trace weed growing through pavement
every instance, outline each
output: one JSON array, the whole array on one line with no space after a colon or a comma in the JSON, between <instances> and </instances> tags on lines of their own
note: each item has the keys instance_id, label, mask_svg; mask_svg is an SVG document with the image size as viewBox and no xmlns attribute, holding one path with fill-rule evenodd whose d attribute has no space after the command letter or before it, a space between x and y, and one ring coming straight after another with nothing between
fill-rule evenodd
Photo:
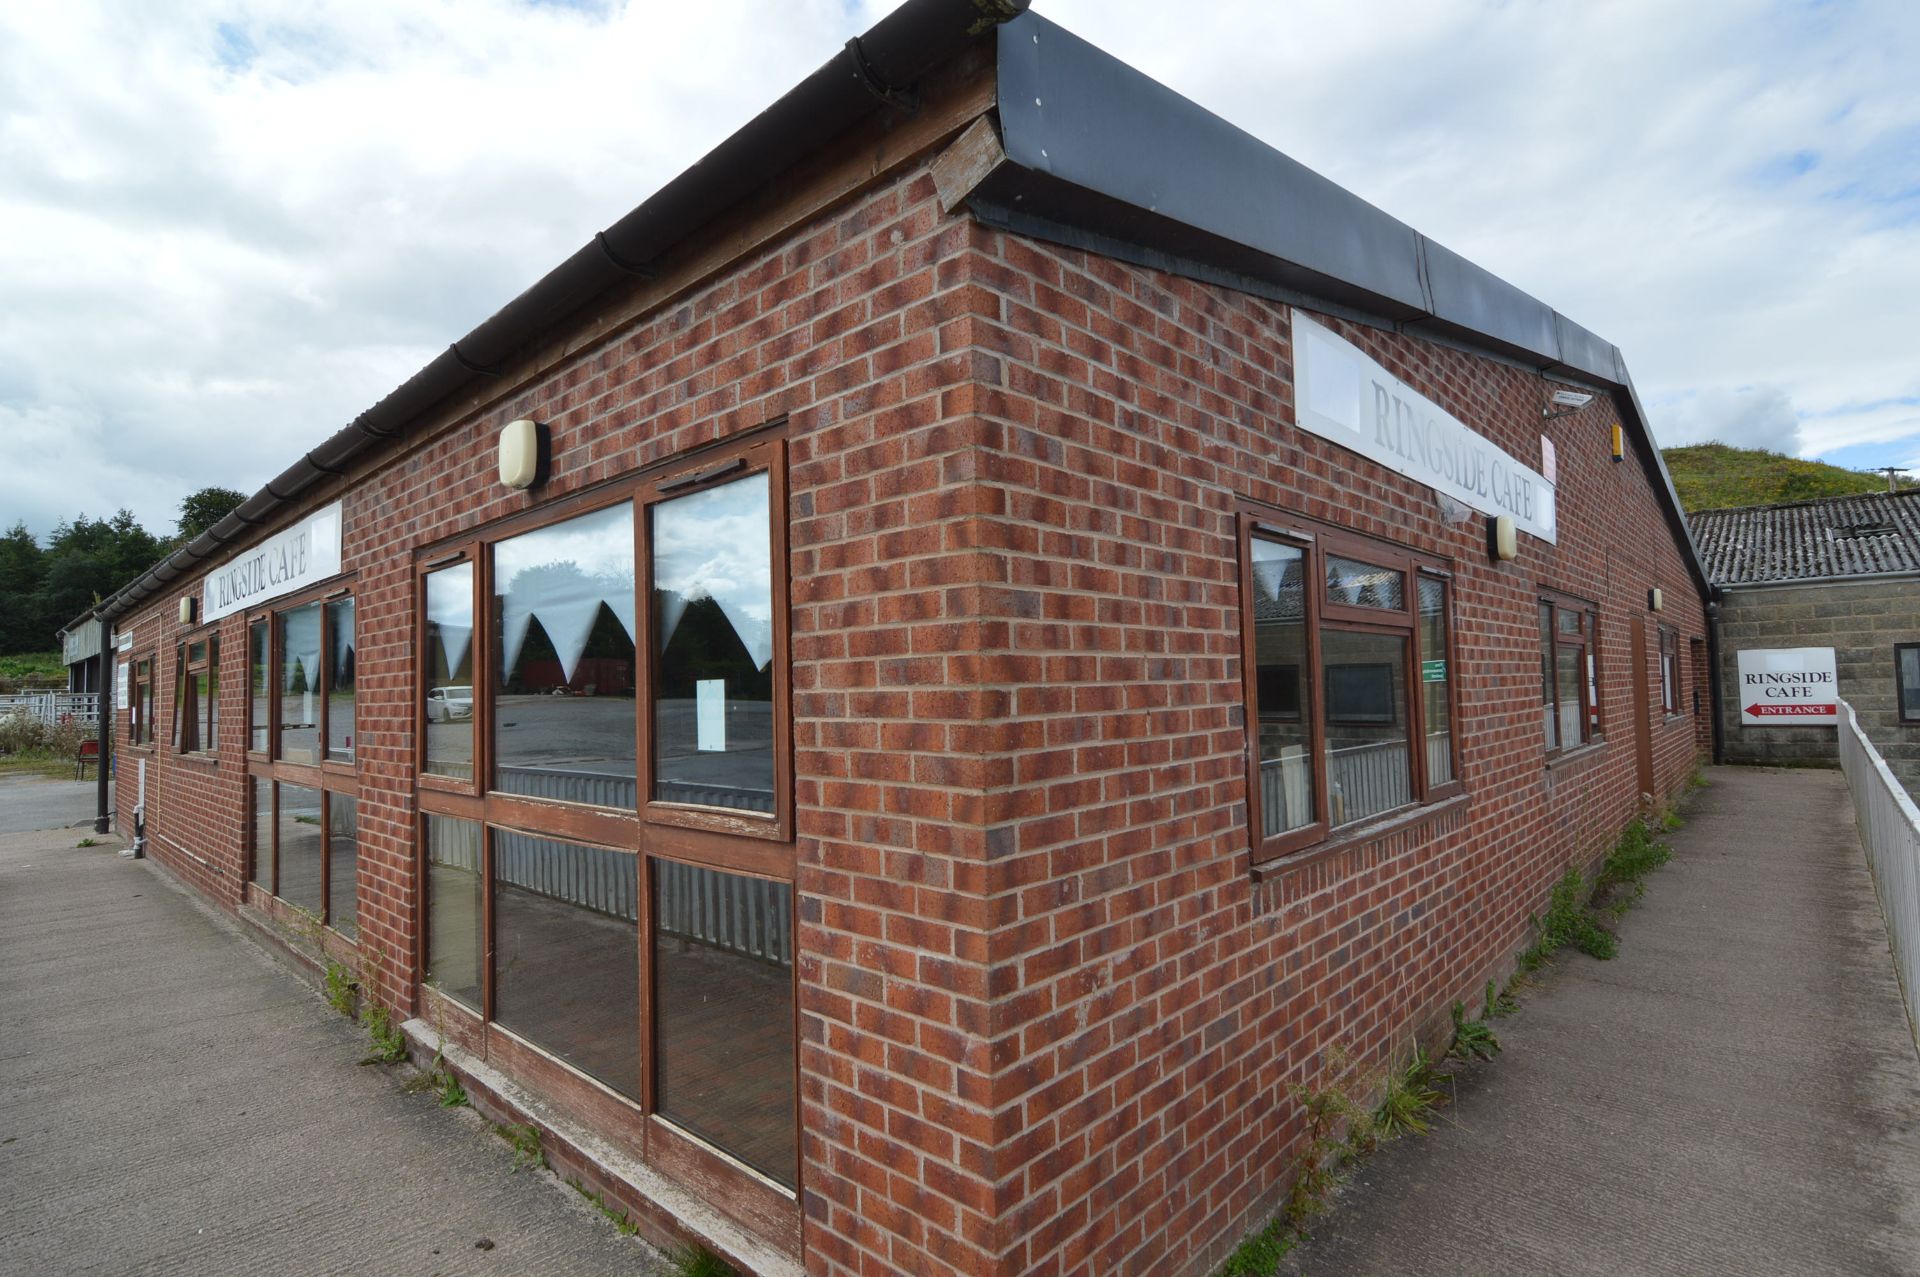
<instances>
[{"instance_id":1,"label":"weed growing through pavement","mask_svg":"<svg viewBox=\"0 0 1920 1277\"><path fill-rule=\"evenodd\" d=\"M99 841L91 837L84 837L76 843L76 849L85 849L95 847L101 845Z\"/></svg>"},{"instance_id":2,"label":"weed growing through pavement","mask_svg":"<svg viewBox=\"0 0 1920 1277\"><path fill-rule=\"evenodd\" d=\"M1389 1071L1381 1099L1372 1112L1373 1133L1380 1140L1392 1139L1404 1134L1423 1135L1430 1131L1432 1113L1446 1098L1436 1085L1443 1079L1426 1052L1416 1041L1408 1063L1404 1068Z\"/></svg>"},{"instance_id":3,"label":"weed growing through pavement","mask_svg":"<svg viewBox=\"0 0 1920 1277\"><path fill-rule=\"evenodd\" d=\"M1484 1019L1507 1018L1518 1011L1519 1005L1516 993L1519 981L1513 981L1504 989L1498 988L1496 981L1490 979L1486 982Z\"/></svg>"},{"instance_id":4,"label":"weed growing through pavement","mask_svg":"<svg viewBox=\"0 0 1920 1277\"><path fill-rule=\"evenodd\" d=\"M542 1169L547 1165L542 1146L542 1137L539 1128L529 1123L513 1124L495 1124L493 1128L495 1133L508 1142L514 1151L514 1169Z\"/></svg>"},{"instance_id":5,"label":"weed growing through pavement","mask_svg":"<svg viewBox=\"0 0 1920 1277\"><path fill-rule=\"evenodd\" d=\"M1451 1010L1454 1035L1449 1054L1458 1058L1490 1060L1501 1051L1501 1046L1497 1036L1484 1019L1466 1020L1464 1003L1456 1001Z\"/></svg>"},{"instance_id":6,"label":"weed growing through pavement","mask_svg":"<svg viewBox=\"0 0 1920 1277\"><path fill-rule=\"evenodd\" d=\"M342 1016L352 1018L355 1010L355 997L358 987L351 971L343 965L332 961L328 961L324 979L325 995L328 1005Z\"/></svg>"},{"instance_id":7,"label":"weed growing through pavement","mask_svg":"<svg viewBox=\"0 0 1920 1277\"><path fill-rule=\"evenodd\" d=\"M591 1204L604 1216L611 1221L623 1236L632 1236L638 1232L638 1224L624 1211L615 1209L606 1203L603 1192L598 1191L590 1192L576 1180L569 1179L565 1181L582 1197Z\"/></svg>"},{"instance_id":8,"label":"weed growing through pavement","mask_svg":"<svg viewBox=\"0 0 1920 1277\"><path fill-rule=\"evenodd\" d=\"M677 1248L670 1256L674 1277L738 1277L735 1269L704 1246L694 1244Z\"/></svg>"},{"instance_id":9,"label":"weed growing through pavement","mask_svg":"<svg viewBox=\"0 0 1920 1277\"><path fill-rule=\"evenodd\" d=\"M392 1064L405 1060L407 1053L407 1040L405 1034L393 1021L391 1015L385 1007L375 1004L367 1008L362 1017L362 1022L367 1027L371 1050L370 1054L362 1060L362 1064Z\"/></svg>"}]
</instances>

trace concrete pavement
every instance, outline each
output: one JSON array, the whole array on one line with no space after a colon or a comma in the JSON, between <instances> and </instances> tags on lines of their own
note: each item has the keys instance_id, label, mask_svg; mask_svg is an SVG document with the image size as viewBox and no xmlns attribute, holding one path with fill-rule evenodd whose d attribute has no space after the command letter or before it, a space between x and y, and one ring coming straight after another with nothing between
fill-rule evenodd
<instances>
[{"instance_id":1,"label":"concrete pavement","mask_svg":"<svg viewBox=\"0 0 1920 1277\"><path fill-rule=\"evenodd\" d=\"M88 826L87 833L97 814L97 784L91 775L84 781L57 780L31 775L0 775L0 833L24 832L61 827Z\"/></svg>"},{"instance_id":2,"label":"concrete pavement","mask_svg":"<svg viewBox=\"0 0 1920 1277\"><path fill-rule=\"evenodd\" d=\"M470 1110L440 1110L430 1093L407 1094L386 1069L358 1067L366 1036L242 934L241 926L194 902L149 864L118 859L117 843L76 850L83 829L0 834L0 1273L309 1274L652 1274L664 1271L655 1253L617 1229L546 1172L514 1171L512 1153Z\"/></svg>"},{"instance_id":3,"label":"concrete pavement","mask_svg":"<svg viewBox=\"0 0 1920 1277\"><path fill-rule=\"evenodd\" d=\"M1471 1071L1430 1137L1390 1143L1367 1162L1283 1271L1322 1275L1431 1272L1530 1274L1920 1274L1920 1070L1843 778L1836 772L1718 768L1688 807L1688 825L1672 836L1675 860L1649 878L1646 899L1622 921L1620 956L1604 964L1569 951L1527 996L1518 1017L1495 1022L1506 1052Z\"/></svg>"}]
</instances>

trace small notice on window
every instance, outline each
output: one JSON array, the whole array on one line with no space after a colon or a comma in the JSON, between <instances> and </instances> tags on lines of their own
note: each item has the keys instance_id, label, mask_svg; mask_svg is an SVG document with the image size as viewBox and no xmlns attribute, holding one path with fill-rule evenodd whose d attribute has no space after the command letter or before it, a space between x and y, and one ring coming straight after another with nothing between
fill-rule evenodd
<instances>
[{"instance_id":1,"label":"small notice on window","mask_svg":"<svg viewBox=\"0 0 1920 1277\"><path fill-rule=\"evenodd\" d=\"M696 681L696 746L698 751L713 752L724 752L726 748L726 684L724 679Z\"/></svg>"},{"instance_id":2,"label":"small notice on window","mask_svg":"<svg viewBox=\"0 0 1920 1277\"><path fill-rule=\"evenodd\" d=\"M1422 668L1422 681L1429 683L1438 683L1447 681L1447 664L1445 660L1423 660L1421 664Z\"/></svg>"},{"instance_id":3,"label":"small notice on window","mask_svg":"<svg viewBox=\"0 0 1920 1277\"><path fill-rule=\"evenodd\" d=\"M130 708L129 678L130 662L119 662L116 667L116 705L118 710L126 710Z\"/></svg>"}]
</instances>

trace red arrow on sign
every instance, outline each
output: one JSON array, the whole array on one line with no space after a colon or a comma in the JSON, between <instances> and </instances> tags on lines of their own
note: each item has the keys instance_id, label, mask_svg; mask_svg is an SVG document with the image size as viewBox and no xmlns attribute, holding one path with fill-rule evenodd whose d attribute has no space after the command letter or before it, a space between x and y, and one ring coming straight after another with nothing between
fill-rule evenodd
<instances>
[{"instance_id":1,"label":"red arrow on sign","mask_svg":"<svg viewBox=\"0 0 1920 1277\"><path fill-rule=\"evenodd\" d=\"M1752 717L1837 717L1837 706L1833 704L1756 704L1745 707L1745 713Z\"/></svg>"}]
</instances>

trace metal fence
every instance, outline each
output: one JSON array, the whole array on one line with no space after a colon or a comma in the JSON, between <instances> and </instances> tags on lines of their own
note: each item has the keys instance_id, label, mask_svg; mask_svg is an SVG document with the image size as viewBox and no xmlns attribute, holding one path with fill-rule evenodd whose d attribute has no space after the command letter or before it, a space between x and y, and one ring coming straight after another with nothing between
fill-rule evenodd
<instances>
[{"instance_id":1,"label":"metal fence","mask_svg":"<svg viewBox=\"0 0 1920 1277\"><path fill-rule=\"evenodd\" d=\"M1852 793L1857 824L1873 874L1910 1017L1910 1027L1920 1024L1920 810L1896 779L1861 728L1850 704L1840 701L1841 721L1838 732L1840 760Z\"/></svg>"},{"instance_id":2,"label":"metal fence","mask_svg":"<svg viewBox=\"0 0 1920 1277\"><path fill-rule=\"evenodd\" d=\"M92 692L47 691L0 695L0 718L15 712L24 712L47 726L55 726L65 721L91 725L97 724L99 695Z\"/></svg>"}]
</instances>

